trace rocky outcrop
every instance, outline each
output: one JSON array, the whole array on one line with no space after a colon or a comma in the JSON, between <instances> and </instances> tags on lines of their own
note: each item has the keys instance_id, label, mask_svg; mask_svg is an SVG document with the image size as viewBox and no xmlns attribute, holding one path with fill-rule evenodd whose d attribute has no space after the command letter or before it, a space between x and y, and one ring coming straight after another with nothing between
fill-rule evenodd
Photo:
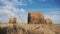
<instances>
[{"instance_id":1,"label":"rocky outcrop","mask_svg":"<svg viewBox=\"0 0 60 34\"><path fill-rule=\"evenodd\" d=\"M39 12L29 12L28 15L28 24L52 24L52 20L48 18L45 19L43 13Z\"/></svg>"},{"instance_id":2,"label":"rocky outcrop","mask_svg":"<svg viewBox=\"0 0 60 34\"><path fill-rule=\"evenodd\" d=\"M48 18L49 19L44 19L46 20L46 24L52 24L52 20Z\"/></svg>"},{"instance_id":3,"label":"rocky outcrop","mask_svg":"<svg viewBox=\"0 0 60 34\"><path fill-rule=\"evenodd\" d=\"M9 23L14 23L12 24L16 23L16 18L10 18L9 21Z\"/></svg>"},{"instance_id":4,"label":"rocky outcrop","mask_svg":"<svg viewBox=\"0 0 60 34\"><path fill-rule=\"evenodd\" d=\"M28 14L28 24L45 24L45 20L43 14L39 12L31 12L29 13Z\"/></svg>"}]
</instances>

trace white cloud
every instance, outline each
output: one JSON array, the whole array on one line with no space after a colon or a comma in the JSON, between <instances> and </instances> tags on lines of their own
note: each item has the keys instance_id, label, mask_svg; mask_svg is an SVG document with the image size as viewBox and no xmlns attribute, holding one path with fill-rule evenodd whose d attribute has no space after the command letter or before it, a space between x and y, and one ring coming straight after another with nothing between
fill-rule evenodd
<instances>
[{"instance_id":1,"label":"white cloud","mask_svg":"<svg viewBox=\"0 0 60 34\"><path fill-rule=\"evenodd\" d=\"M20 12L24 13L25 12L26 12L22 7L20 10Z\"/></svg>"},{"instance_id":2,"label":"white cloud","mask_svg":"<svg viewBox=\"0 0 60 34\"><path fill-rule=\"evenodd\" d=\"M13 3L16 5L24 6L28 5L28 2L30 2L31 4L32 0L19 0L21 1L16 0L12 0L12 4Z\"/></svg>"},{"instance_id":3,"label":"white cloud","mask_svg":"<svg viewBox=\"0 0 60 34\"><path fill-rule=\"evenodd\" d=\"M28 1L24 0L21 0L20 2L17 0L11 0L11 2L7 0L0 0L0 1L6 3L4 4L9 4L10 3L11 4L23 6L26 6ZM25 3L25 1L26 1L26 2Z\"/></svg>"},{"instance_id":4,"label":"white cloud","mask_svg":"<svg viewBox=\"0 0 60 34\"><path fill-rule=\"evenodd\" d=\"M49 0L47 0L38 0L41 2L45 2Z\"/></svg>"},{"instance_id":5,"label":"white cloud","mask_svg":"<svg viewBox=\"0 0 60 34\"><path fill-rule=\"evenodd\" d=\"M0 0L2 2L6 5L5 6L1 6L0 9L1 13L0 11L0 14L7 15L6 17L3 18L9 17L8 16L10 17L14 17L18 18L19 21L19 15L15 13L18 13L16 12L20 13L21 16L23 12L24 13L27 11L25 9L21 8L22 9L15 8L14 4L15 6L15 2L21 5L23 5L23 3L19 2L16 1L18 0L14 0L14 2L10 2L7 0ZM24 17L20 18L22 19L23 18L22 22L24 19ZM3 19L2 17L1 21ZM6 20L7 19L5 19L5 20ZM21 20L20 19L20 21L21 21Z\"/></svg>"},{"instance_id":6,"label":"white cloud","mask_svg":"<svg viewBox=\"0 0 60 34\"><path fill-rule=\"evenodd\" d=\"M7 0L3 1L5 0L0 0L1 1L6 4L6 6L2 6L1 9L4 10L5 10L6 14L8 11L9 14L12 13L14 14L14 12L19 12L24 13L25 11L23 8L19 9L15 8L14 3L8 2ZM13 0L16 2L17 2L17 0ZM1 11L1 10L0 9L0 11ZM16 15L16 14L15 13L15 15Z\"/></svg>"},{"instance_id":7,"label":"white cloud","mask_svg":"<svg viewBox=\"0 0 60 34\"><path fill-rule=\"evenodd\" d=\"M22 6L25 6L28 5L22 2L16 2L15 4Z\"/></svg>"},{"instance_id":8,"label":"white cloud","mask_svg":"<svg viewBox=\"0 0 60 34\"><path fill-rule=\"evenodd\" d=\"M9 16L15 16L17 14L10 12L12 11L10 11L6 9L0 9L1 13L0 11L0 14L5 14Z\"/></svg>"},{"instance_id":9,"label":"white cloud","mask_svg":"<svg viewBox=\"0 0 60 34\"><path fill-rule=\"evenodd\" d=\"M60 14L60 11L58 11L54 10L56 11L51 11L48 13L58 15Z\"/></svg>"},{"instance_id":10,"label":"white cloud","mask_svg":"<svg viewBox=\"0 0 60 34\"><path fill-rule=\"evenodd\" d=\"M41 9L38 10L48 10L52 11L56 10L60 10L60 8L45 8Z\"/></svg>"},{"instance_id":11,"label":"white cloud","mask_svg":"<svg viewBox=\"0 0 60 34\"><path fill-rule=\"evenodd\" d=\"M24 6L28 5L28 2L30 2L31 4L32 0L19 0L21 1L15 0L10 0L12 1L6 0L0 0L0 1L5 3L6 4L10 4L8 3L16 5Z\"/></svg>"},{"instance_id":12,"label":"white cloud","mask_svg":"<svg viewBox=\"0 0 60 34\"><path fill-rule=\"evenodd\" d=\"M45 14L45 18L51 18L53 20L60 20L60 16L58 15L51 15L47 14L46 16Z\"/></svg>"},{"instance_id":13,"label":"white cloud","mask_svg":"<svg viewBox=\"0 0 60 34\"><path fill-rule=\"evenodd\" d=\"M28 0L28 1L32 3L32 0Z\"/></svg>"},{"instance_id":14,"label":"white cloud","mask_svg":"<svg viewBox=\"0 0 60 34\"><path fill-rule=\"evenodd\" d=\"M13 4L23 6L27 5L27 4L21 1L20 2L17 0L12 0L11 4L12 3L15 3Z\"/></svg>"},{"instance_id":15,"label":"white cloud","mask_svg":"<svg viewBox=\"0 0 60 34\"><path fill-rule=\"evenodd\" d=\"M46 18L50 18L53 22L54 23L59 23L60 21L60 8L53 8L55 9L51 8L50 9L46 8L48 9L39 9L43 11L45 18L46 20ZM45 11L47 12L44 12Z\"/></svg>"},{"instance_id":16,"label":"white cloud","mask_svg":"<svg viewBox=\"0 0 60 34\"><path fill-rule=\"evenodd\" d=\"M50 18L53 22L54 23L55 21L55 24L57 20L58 21L60 21L60 15L54 15L46 14L44 15L46 20L46 18ZM59 22L57 22L57 23L58 23Z\"/></svg>"},{"instance_id":17,"label":"white cloud","mask_svg":"<svg viewBox=\"0 0 60 34\"><path fill-rule=\"evenodd\" d=\"M15 14L10 10L12 9L13 11L13 9L12 5L8 4L6 6L2 7L1 6L0 12L1 10L3 14L4 13L10 16L14 16Z\"/></svg>"},{"instance_id":18,"label":"white cloud","mask_svg":"<svg viewBox=\"0 0 60 34\"><path fill-rule=\"evenodd\" d=\"M20 14L18 18L16 19L18 19L17 22L20 23L27 23L27 15L24 15Z\"/></svg>"}]
</instances>

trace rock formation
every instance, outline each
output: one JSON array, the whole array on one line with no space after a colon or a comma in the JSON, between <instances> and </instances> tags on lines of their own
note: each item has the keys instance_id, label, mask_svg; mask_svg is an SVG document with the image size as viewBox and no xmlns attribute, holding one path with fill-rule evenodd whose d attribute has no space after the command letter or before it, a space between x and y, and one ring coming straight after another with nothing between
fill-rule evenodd
<instances>
[{"instance_id":1,"label":"rock formation","mask_svg":"<svg viewBox=\"0 0 60 34\"><path fill-rule=\"evenodd\" d=\"M46 24L52 24L52 20L48 18L49 19L44 19L46 20Z\"/></svg>"},{"instance_id":2,"label":"rock formation","mask_svg":"<svg viewBox=\"0 0 60 34\"><path fill-rule=\"evenodd\" d=\"M28 24L45 24L45 20L43 14L39 12L31 12L29 13L28 14Z\"/></svg>"},{"instance_id":3,"label":"rock formation","mask_svg":"<svg viewBox=\"0 0 60 34\"><path fill-rule=\"evenodd\" d=\"M9 21L9 23L16 23L16 18L10 18Z\"/></svg>"}]
</instances>

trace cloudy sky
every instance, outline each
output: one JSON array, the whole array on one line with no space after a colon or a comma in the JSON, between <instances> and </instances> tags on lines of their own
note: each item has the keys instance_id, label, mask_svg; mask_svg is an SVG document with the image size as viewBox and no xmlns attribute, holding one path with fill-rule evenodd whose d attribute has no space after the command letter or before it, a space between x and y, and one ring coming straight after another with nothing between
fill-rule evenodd
<instances>
[{"instance_id":1,"label":"cloudy sky","mask_svg":"<svg viewBox=\"0 0 60 34\"><path fill-rule=\"evenodd\" d=\"M55 23L60 24L60 0L0 0L0 22L4 21L2 22L8 22L9 18L12 17L16 17L17 18L17 22L23 23L21 22L26 23L27 23L27 18L28 12L42 12L44 14L45 18L50 18L53 22L53 23L57 24Z\"/></svg>"}]
</instances>

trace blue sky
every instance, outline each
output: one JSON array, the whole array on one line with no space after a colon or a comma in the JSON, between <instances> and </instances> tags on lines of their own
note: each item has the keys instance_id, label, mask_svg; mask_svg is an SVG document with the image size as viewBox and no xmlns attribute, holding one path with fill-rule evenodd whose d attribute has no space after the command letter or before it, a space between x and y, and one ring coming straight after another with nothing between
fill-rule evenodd
<instances>
[{"instance_id":1,"label":"blue sky","mask_svg":"<svg viewBox=\"0 0 60 34\"><path fill-rule=\"evenodd\" d=\"M23 23L21 22L26 23L27 23L27 18L28 12L42 12L43 13L45 18L49 18L54 22L52 23L59 24L60 24L60 0L0 0L0 22L4 21L2 22L8 22L8 21L10 17L14 17L17 18L17 22Z\"/></svg>"}]
</instances>

